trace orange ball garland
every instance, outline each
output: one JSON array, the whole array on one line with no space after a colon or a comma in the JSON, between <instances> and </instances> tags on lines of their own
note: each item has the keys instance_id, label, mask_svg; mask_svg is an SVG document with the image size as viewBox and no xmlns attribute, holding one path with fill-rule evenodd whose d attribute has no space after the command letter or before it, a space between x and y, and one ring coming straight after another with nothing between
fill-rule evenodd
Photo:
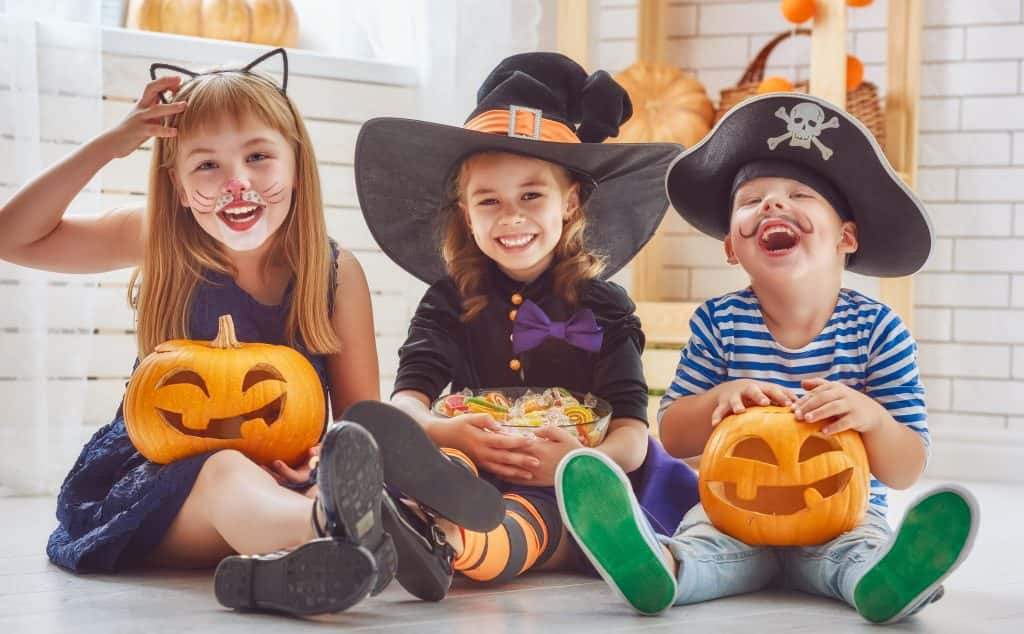
<instances>
[{"instance_id":1,"label":"orange ball garland","mask_svg":"<svg viewBox=\"0 0 1024 634\"><path fill-rule=\"evenodd\" d=\"M855 56L848 55L846 62L846 86L847 90L853 90L859 86L864 80L864 67L862 62Z\"/></svg>"},{"instance_id":2,"label":"orange ball garland","mask_svg":"<svg viewBox=\"0 0 1024 634\"><path fill-rule=\"evenodd\" d=\"M800 24L814 17L815 13L815 4L814 0L782 0L781 5L781 11L785 19L795 24Z\"/></svg>"},{"instance_id":3,"label":"orange ball garland","mask_svg":"<svg viewBox=\"0 0 1024 634\"><path fill-rule=\"evenodd\" d=\"M793 84L785 78L777 76L765 78L758 86L757 91L758 94L762 94L774 92L792 92L794 88Z\"/></svg>"}]
</instances>

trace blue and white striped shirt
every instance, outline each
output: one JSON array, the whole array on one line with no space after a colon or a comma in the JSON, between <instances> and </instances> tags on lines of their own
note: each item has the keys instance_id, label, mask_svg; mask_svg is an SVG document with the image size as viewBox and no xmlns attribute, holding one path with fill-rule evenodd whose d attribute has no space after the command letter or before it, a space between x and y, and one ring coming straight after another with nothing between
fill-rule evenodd
<instances>
[{"instance_id":1,"label":"blue and white striped shirt","mask_svg":"<svg viewBox=\"0 0 1024 634\"><path fill-rule=\"evenodd\" d=\"M923 387L920 382L916 359L916 343L897 315L887 306L856 291L841 289L834 314L823 330L812 342L797 350L786 348L776 341L766 327L756 295L749 288L709 300L699 307L690 321L691 338L684 348L672 382L661 401L658 419L677 397L706 392L720 383L744 378L776 383L802 394L801 380L821 378L842 383L865 393L884 406L896 421L917 432L930 451L930 443ZM871 510L884 515L887 509L887 487L872 476L869 502Z\"/></svg>"}]
</instances>

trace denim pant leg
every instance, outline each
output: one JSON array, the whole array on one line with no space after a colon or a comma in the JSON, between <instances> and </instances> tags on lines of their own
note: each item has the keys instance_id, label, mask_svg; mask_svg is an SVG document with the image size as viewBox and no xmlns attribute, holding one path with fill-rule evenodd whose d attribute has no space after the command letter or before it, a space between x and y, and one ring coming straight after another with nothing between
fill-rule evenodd
<instances>
[{"instance_id":1,"label":"denim pant leg","mask_svg":"<svg viewBox=\"0 0 1024 634\"><path fill-rule=\"evenodd\" d=\"M828 542L817 546L784 548L780 552L786 586L805 592L838 599L854 606L854 591L857 583L881 554L891 539L892 531L885 518L869 511L858 526Z\"/></svg>"},{"instance_id":2,"label":"denim pant leg","mask_svg":"<svg viewBox=\"0 0 1024 634\"><path fill-rule=\"evenodd\" d=\"M768 585L780 573L780 564L776 549L748 545L721 532L711 524L702 506L698 504L688 511L672 537L658 536L659 540L669 548L679 564L678 589L675 605L684 605L758 590Z\"/></svg>"}]
</instances>

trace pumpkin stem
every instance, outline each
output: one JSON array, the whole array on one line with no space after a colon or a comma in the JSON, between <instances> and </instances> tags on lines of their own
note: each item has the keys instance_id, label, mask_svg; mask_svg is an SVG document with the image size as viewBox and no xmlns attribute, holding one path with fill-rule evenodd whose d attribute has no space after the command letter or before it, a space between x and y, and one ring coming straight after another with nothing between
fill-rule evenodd
<instances>
[{"instance_id":1,"label":"pumpkin stem","mask_svg":"<svg viewBox=\"0 0 1024 634\"><path fill-rule=\"evenodd\" d=\"M209 343L211 347L222 349L235 348L241 348L242 344L237 340L233 320L230 315L221 315L218 321L218 333L216 338Z\"/></svg>"}]
</instances>

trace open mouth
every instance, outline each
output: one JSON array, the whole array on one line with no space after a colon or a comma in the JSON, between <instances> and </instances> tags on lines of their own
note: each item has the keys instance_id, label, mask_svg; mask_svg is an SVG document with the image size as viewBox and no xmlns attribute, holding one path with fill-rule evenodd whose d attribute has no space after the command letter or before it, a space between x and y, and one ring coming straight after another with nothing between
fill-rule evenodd
<instances>
[{"instance_id":1,"label":"open mouth","mask_svg":"<svg viewBox=\"0 0 1024 634\"><path fill-rule=\"evenodd\" d=\"M769 255L776 256L788 254L799 244L800 236L798 232L786 222L777 221L765 223L758 234L758 246Z\"/></svg>"},{"instance_id":2,"label":"open mouth","mask_svg":"<svg viewBox=\"0 0 1024 634\"><path fill-rule=\"evenodd\" d=\"M247 420L262 419L267 427L273 425L279 418L286 399L286 392L261 408L243 414L225 418L214 418L210 419L205 429L193 429L183 426L183 417L181 413L173 412L160 408L155 409L167 424L183 434L195 437L220 439L227 440L241 438L241 427Z\"/></svg>"},{"instance_id":3,"label":"open mouth","mask_svg":"<svg viewBox=\"0 0 1024 634\"><path fill-rule=\"evenodd\" d=\"M851 467L833 475L810 484L785 486L758 486L756 494L753 499L742 499L737 493L737 484L732 482L707 482L708 486L712 493L735 507L761 514L772 515L789 515L818 505L824 500L840 492L846 487L853 475L853 468Z\"/></svg>"},{"instance_id":4,"label":"open mouth","mask_svg":"<svg viewBox=\"0 0 1024 634\"><path fill-rule=\"evenodd\" d=\"M237 231L244 231L252 227L262 216L264 212L264 206L255 204L245 204L243 205L231 206L222 210L217 212L217 216L231 229Z\"/></svg>"},{"instance_id":5,"label":"open mouth","mask_svg":"<svg viewBox=\"0 0 1024 634\"><path fill-rule=\"evenodd\" d=\"M514 251L522 250L529 246L536 238L538 234L515 234L513 235L501 236L495 239L505 250Z\"/></svg>"}]
</instances>

